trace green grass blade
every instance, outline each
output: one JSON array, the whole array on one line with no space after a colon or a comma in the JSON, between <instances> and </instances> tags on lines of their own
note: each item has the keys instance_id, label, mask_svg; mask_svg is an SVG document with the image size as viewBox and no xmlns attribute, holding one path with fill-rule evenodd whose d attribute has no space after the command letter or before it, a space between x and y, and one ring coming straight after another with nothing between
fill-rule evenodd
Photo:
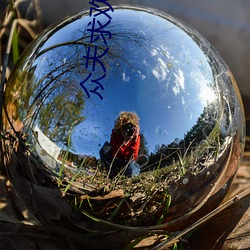
<instances>
[{"instance_id":1,"label":"green grass blade","mask_svg":"<svg viewBox=\"0 0 250 250\"><path fill-rule=\"evenodd\" d=\"M109 222L113 220L115 218L119 211L122 205L125 201L127 197L124 197L120 202L118 206L117 206L115 210L112 214L108 219Z\"/></svg>"},{"instance_id":2,"label":"green grass blade","mask_svg":"<svg viewBox=\"0 0 250 250\"><path fill-rule=\"evenodd\" d=\"M169 208L171 204L171 196L172 195L168 194L166 196L167 201L166 199L166 205L162 214L158 221L157 225L158 223L158 225L162 223L165 217L166 213L167 213Z\"/></svg>"},{"instance_id":3,"label":"green grass blade","mask_svg":"<svg viewBox=\"0 0 250 250\"><path fill-rule=\"evenodd\" d=\"M72 182L74 182L76 178L76 175L74 175L66 187L64 191L65 193L66 194L68 190L69 190L72 185Z\"/></svg>"}]
</instances>

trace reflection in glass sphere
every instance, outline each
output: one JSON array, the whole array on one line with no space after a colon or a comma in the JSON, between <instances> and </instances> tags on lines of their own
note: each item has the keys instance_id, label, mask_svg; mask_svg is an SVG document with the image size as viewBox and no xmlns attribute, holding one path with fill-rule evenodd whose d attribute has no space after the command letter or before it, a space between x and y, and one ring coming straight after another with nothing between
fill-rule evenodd
<instances>
[{"instance_id":1,"label":"reflection in glass sphere","mask_svg":"<svg viewBox=\"0 0 250 250\"><path fill-rule=\"evenodd\" d=\"M119 235L119 244L124 244L125 235L130 239L140 234L145 234L145 230L179 230L213 209L221 202L227 191L238 167L244 143L244 125L243 110L240 96L232 74L219 56L204 38L191 28L170 16L151 9L116 6L110 14L110 18L104 15L98 17L100 27L105 24L104 32L96 31L91 33L91 23L94 18L89 16L89 10L82 11L49 28L26 50L13 72L5 92L5 114L3 118L5 136L11 139L5 142L6 168L17 191L32 213L53 230L63 235L94 237L98 235L102 239L110 239L113 234ZM85 245L89 241L84 237Z\"/></svg>"}]
</instances>

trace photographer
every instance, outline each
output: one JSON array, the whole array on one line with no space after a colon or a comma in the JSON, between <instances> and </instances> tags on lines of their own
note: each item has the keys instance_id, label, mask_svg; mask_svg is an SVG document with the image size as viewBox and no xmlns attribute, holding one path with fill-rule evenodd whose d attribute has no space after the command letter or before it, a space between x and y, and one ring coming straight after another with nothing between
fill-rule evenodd
<instances>
[{"instance_id":1,"label":"photographer","mask_svg":"<svg viewBox=\"0 0 250 250\"><path fill-rule=\"evenodd\" d=\"M106 142L100 151L101 158L104 163L108 173L109 178L113 178L119 174L123 174L127 176L137 176L140 172L140 166L136 162L140 146L140 137L139 118L136 113L130 112L121 112L119 116L115 122L115 125L112 131L110 143Z\"/></svg>"}]
</instances>

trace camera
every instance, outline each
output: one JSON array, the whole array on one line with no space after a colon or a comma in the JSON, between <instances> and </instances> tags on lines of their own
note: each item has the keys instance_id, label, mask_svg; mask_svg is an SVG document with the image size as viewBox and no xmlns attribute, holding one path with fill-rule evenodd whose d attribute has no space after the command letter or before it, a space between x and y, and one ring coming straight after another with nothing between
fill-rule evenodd
<instances>
[{"instance_id":1,"label":"camera","mask_svg":"<svg viewBox=\"0 0 250 250\"><path fill-rule=\"evenodd\" d=\"M132 136L133 135L135 130L135 126L131 123L128 123L123 126L124 135L127 136Z\"/></svg>"}]
</instances>

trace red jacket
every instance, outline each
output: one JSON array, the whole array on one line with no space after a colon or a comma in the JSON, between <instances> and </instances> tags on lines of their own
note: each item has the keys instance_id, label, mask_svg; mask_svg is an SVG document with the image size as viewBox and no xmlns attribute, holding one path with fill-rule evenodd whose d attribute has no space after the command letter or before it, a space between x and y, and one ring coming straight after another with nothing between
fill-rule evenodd
<instances>
[{"instance_id":1,"label":"red jacket","mask_svg":"<svg viewBox=\"0 0 250 250\"><path fill-rule=\"evenodd\" d=\"M136 160L139 152L140 144L140 134L137 138L137 140L133 139L131 139L127 145L123 145L122 147L119 147L123 144L124 140L123 136L119 134L118 134L113 128L110 142L112 149L111 148L112 157L114 157L114 156L119 159L129 160L133 154L133 159ZM118 150L118 154L117 152Z\"/></svg>"}]
</instances>

